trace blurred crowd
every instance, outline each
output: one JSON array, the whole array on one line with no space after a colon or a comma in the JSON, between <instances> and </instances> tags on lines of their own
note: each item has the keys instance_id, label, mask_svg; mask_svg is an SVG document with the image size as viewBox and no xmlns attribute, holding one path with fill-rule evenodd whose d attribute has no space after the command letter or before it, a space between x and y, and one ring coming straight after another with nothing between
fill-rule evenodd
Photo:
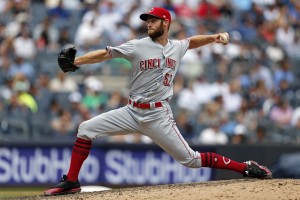
<instances>
[{"instance_id":1,"label":"blurred crowd","mask_svg":"<svg viewBox=\"0 0 300 200\"><path fill-rule=\"evenodd\" d=\"M174 81L174 96L171 103L177 125L182 134L189 142L197 144L231 144L300 143L300 86L299 82L300 66L300 1L292 0L138 0L0 0L0 140L68 139L73 140L80 123L109 110L126 105L128 101L127 84L122 85L122 90L108 90L104 85L114 84L102 81L99 77L118 77L129 76L131 66L124 59L116 59L102 63L86 66L74 73L65 74L60 71L56 61L57 53L64 48L74 46L78 49L77 55L82 55L87 52L108 46L116 46L132 39L145 37L147 33L145 23L139 19L139 15L155 6L163 7L171 11L173 20L170 30L170 39L182 39L198 34L212 34L220 32L228 32L232 41L226 46L214 44L188 51L184 57ZM112 137L103 140L113 142L152 142L149 138L135 134L127 136Z\"/></svg>"}]
</instances>

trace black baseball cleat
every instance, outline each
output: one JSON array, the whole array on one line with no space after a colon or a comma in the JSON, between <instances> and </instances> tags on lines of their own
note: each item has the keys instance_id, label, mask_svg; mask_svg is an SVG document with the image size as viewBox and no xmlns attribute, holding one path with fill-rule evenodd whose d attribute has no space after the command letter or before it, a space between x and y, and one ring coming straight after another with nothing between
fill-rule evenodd
<instances>
[{"instance_id":1,"label":"black baseball cleat","mask_svg":"<svg viewBox=\"0 0 300 200\"><path fill-rule=\"evenodd\" d=\"M59 184L53 187L48 189L49 190L44 191L44 195L47 196L62 195L66 194L70 194L79 193L81 191L80 184L78 180L75 182L69 181L66 175L63 175L62 179L61 179Z\"/></svg>"},{"instance_id":2,"label":"black baseball cleat","mask_svg":"<svg viewBox=\"0 0 300 200\"><path fill-rule=\"evenodd\" d=\"M244 174L242 175L245 177L255 178L266 179L270 179L272 178L272 174L270 170L266 167L258 164L257 162L253 161L246 161L247 167Z\"/></svg>"}]
</instances>

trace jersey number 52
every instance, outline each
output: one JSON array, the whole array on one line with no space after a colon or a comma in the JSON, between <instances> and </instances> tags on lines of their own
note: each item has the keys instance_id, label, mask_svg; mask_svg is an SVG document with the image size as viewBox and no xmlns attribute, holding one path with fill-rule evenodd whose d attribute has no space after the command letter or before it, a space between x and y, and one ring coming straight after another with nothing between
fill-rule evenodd
<instances>
[{"instance_id":1,"label":"jersey number 52","mask_svg":"<svg viewBox=\"0 0 300 200\"><path fill-rule=\"evenodd\" d=\"M164 77L163 85L166 86L170 86L170 84L172 80L172 76L174 75L167 73L166 73Z\"/></svg>"}]
</instances>

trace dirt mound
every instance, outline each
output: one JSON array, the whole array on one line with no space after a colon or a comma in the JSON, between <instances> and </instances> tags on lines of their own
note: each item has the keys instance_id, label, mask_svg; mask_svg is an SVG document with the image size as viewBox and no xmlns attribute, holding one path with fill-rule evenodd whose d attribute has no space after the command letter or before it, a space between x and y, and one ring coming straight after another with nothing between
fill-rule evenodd
<instances>
[{"instance_id":1,"label":"dirt mound","mask_svg":"<svg viewBox=\"0 0 300 200\"><path fill-rule=\"evenodd\" d=\"M164 185L141 187L128 188L108 190L106 191L68 195L47 197L41 196L27 197L17 198L21 200L100 200L130 200L134 199L143 200L208 200L239 199L248 200L268 199L272 200L279 199L300 200L300 180L294 179L274 179L268 180L246 179L241 179L237 180L214 181L199 183L180 184Z\"/></svg>"}]
</instances>

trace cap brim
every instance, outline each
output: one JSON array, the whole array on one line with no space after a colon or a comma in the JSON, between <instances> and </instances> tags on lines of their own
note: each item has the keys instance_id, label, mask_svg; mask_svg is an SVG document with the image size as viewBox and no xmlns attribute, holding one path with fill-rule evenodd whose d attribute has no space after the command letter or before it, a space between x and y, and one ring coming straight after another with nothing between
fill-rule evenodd
<instances>
[{"instance_id":1,"label":"cap brim","mask_svg":"<svg viewBox=\"0 0 300 200\"><path fill-rule=\"evenodd\" d=\"M154 15L148 14L144 14L146 13L140 15L140 19L144 21L147 21L149 16L154 17L159 19L163 19L162 18Z\"/></svg>"}]
</instances>

